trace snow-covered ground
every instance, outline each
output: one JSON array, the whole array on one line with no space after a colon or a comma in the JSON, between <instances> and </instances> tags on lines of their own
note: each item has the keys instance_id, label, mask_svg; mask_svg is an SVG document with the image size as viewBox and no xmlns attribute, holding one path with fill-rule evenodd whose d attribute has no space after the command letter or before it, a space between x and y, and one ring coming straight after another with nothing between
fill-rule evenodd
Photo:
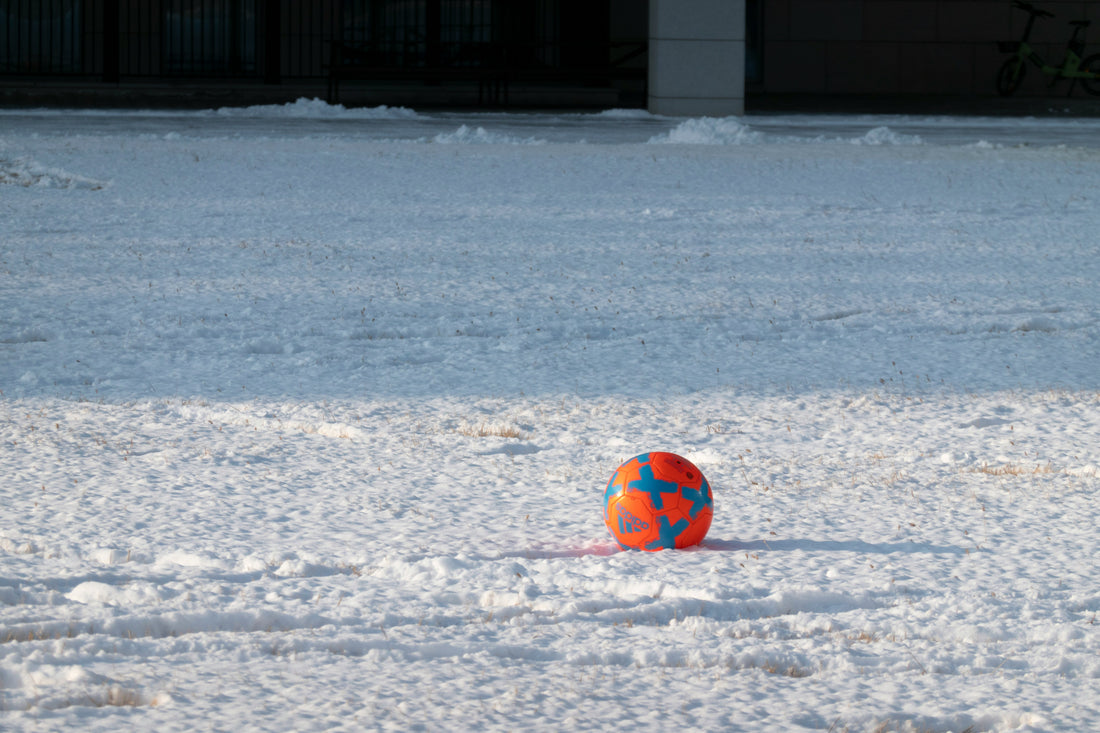
<instances>
[{"instance_id":1,"label":"snow-covered ground","mask_svg":"<svg viewBox=\"0 0 1100 733\"><path fill-rule=\"evenodd\" d=\"M348 110L305 100L287 107L183 113L0 111L0 728L7 730L542 730L631 729L920 731L1089 730L1100 724L1100 505L1100 120L786 116L682 120L618 110L596 115L444 115L397 109ZM621 461L649 449L678 451L701 467L715 491L715 520L702 547L656 553L621 551L602 525L604 483Z\"/></svg>"}]
</instances>

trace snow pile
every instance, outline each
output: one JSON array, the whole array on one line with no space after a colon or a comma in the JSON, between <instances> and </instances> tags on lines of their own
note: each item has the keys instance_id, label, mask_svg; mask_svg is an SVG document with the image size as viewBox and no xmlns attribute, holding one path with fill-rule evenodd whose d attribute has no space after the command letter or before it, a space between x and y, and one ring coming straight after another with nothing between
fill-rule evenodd
<instances>
[{"instance_id":1,"label":"snow pile","mask_svg":"<svg viewBox=\"0 0 1100 733\"><path fill-rule=\"evenodd\" d=\"M106 182L77 175L62 169L45 166L28 157L20 157L12 158L0 153L0 185L12 185L26 187L100 190L107 186Z\"/></svg>"},{"instance_id":2,"label":"snow pile","mask_svg":"<svg viewBox=\"0 0 1100 733\"><path fill-rule=\"evenodd\" d=\"M154 603L160 600L161 596L156 587L149 583L140 582L136 583L128 583L123 587L96 581L86 581L78 585L65 597L82 605L101 604L126 607Z\"/></svg>"},{"instance_id":3,"label":"snow pile","mask_svg":"<svg viewBox=\"0 0 1100 733\"><path fill-rule=\"evenodd\" d=\"M667 133L655 136L649 142L657 144L734 145L758 144L764 140L763 134L754 130L740 119L735 117L717 118L704 117L685 120Z\"/></svg>"},{"instance_id":4,"label":"snow pile","mask_svg":"<svg viewBox=\"0 0 1100 733\"><path fill-rule=\"evenodd\" d=\"M923 142L919 135L907 135L896 132L886 126L879 126L872 129L861 137L852 140L853 144L866 145L921 145Z\"/></svg>"},{"instance_id":5,"label":"snow pile","mask_svg":"<svg viewBox=\"0 0 1100 733\"><path fill-rule=\"evenodd\" d=\"M456 130L448 133L441 133L433 137L430 141L439 144L472 144L535 145L544 144L545 141L532 137L522 138L509 134L489 131L480 126L474 127L463 125Z\"/></svg>"},{"instance_id":6,"label":"snow pile","mask_svg":"<svg viewBox=\"0 0 1100 733\"><path fill-rule=\"evenodd\" d=\"M595 113L591 116L603 119L626 120L648 120L657 118L658 117L643 109L624 109L614 108Z\"/></svg>"},{"instance_id":7,"label":"snow pile","mask_svg":"<svg viewBox=\"0 0 1100 733\"><path fill-rule=\"evenodd\" d=\"M412 120L420 116L409 108L382 106L350 109L341 104L331 104L319 99L300 98L294 102L281 105L257 105L242 107L222 107L212 113L222 117L245 118L347 119L356 120Z\"/></svg>"},{"instance_id":8,"label":"snow pile","mask_svg":"<svg viewBox=\"0 0 1100 733\"><path fill-rule=\"evenodd\" d=\"M793 143L820 144L830 140L821 134L811 137L786 134L766 134L736 117L718 118L701 117L684 120L666 133L653 136L648 142L655 144L727 145L786 144ZM924 143L919 135L900 133L883 124L873 127L865 133L853 138L835 137L836 141L845 141L858 145L882 146L891 145L910 146Z\"/></svg>"}]
</instances>

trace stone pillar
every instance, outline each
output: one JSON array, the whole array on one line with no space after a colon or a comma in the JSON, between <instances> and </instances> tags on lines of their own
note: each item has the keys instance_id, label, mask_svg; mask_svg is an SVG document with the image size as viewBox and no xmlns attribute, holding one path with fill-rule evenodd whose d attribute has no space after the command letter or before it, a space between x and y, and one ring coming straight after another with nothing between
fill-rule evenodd
<instances>
[{"instance_id":1,"label":"stone pillar","mask_svg":"<svg viewBox=\"0 0 1100 733\"><path fill-rule=\"evenodd\" d=\"M649 0L649 39L648 110L655 114L678 116L722 116L741 115L744 111L745 66L745 0Z\"/></svg>"}]
</instances>

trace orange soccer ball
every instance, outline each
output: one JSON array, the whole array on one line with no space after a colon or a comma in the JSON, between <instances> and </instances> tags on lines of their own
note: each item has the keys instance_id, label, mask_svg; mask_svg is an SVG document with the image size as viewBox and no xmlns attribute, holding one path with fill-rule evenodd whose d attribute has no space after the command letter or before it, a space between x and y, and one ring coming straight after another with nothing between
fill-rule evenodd
<instances>
[{"instance_id":1,"label":"orange soccer ball","mask_svg":"<svg viewBox=\"0 0 1100 733\"><path fill-rule=\"evenodd\" d=\"M702 541L708 531L713 515L713 499L710 486L700 470L685 458L669 452L655 452L638 455L625 462L615 471L607 485L604 498L604 521L609 531L624 548L652 551L693 546Z\"/></svg>"}]
</instances>

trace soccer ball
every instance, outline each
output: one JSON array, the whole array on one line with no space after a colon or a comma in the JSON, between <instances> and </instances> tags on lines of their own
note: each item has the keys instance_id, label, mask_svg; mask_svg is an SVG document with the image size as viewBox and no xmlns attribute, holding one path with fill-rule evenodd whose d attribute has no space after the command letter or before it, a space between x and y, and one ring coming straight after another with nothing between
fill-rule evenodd
<instances>
[{"instance_id":1,"label":"soccer ball","mask_svg":"<svg viewBox=\"0 0 1100 733\"><path fill-rule=\"evenodd\" d=\"M655 452L638 455L625 462L615 471L607 485L604 498L604 521L609 531L624 548L652 551L693 546L702 541L708 530L713 516L713 499L710 486L700 470L685 458L669 452Z\"/></svg>"}]
</instances>

